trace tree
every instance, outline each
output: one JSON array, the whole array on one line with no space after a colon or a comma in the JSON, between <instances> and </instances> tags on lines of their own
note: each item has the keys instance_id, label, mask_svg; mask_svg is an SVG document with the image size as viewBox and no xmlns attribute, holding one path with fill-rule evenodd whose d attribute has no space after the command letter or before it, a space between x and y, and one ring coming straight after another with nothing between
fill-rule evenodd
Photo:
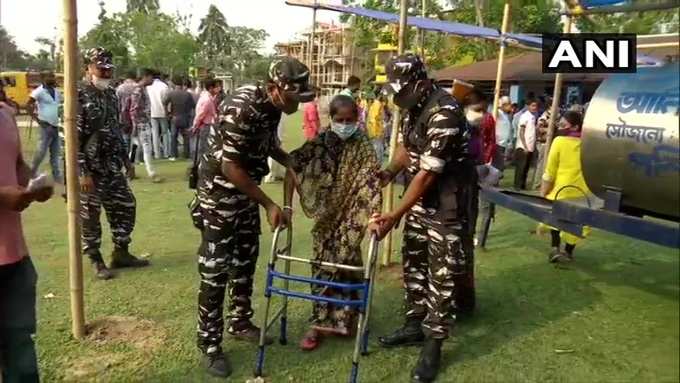
<instances>
[{"instance_id":1,"label":"tree","mask_svg":"<svg viewBox=\"0 0 680 383\"><path fill-rule=\"evenodd\" d=\"M482 39L462 38L435 32L427 32L425 40L425 57L429 67L436 69L447 65L451 65L464 59L481 60L488 59L496 56L498 51L498 43ZM441 1L429 0L426 12L427 17L473 25L479 25L500 30L505 0L447 0L453 12L442 13ZM511 10L511 30L524 33L561 32L560 19L557 8L553 2L542 0L513 0ZM372 19L345 15L340 19L351 24L355 34L355 44L365 49L375 48L378 43L389 43L396 44L396 26ZM343 0L344 4L395 13L399 10L399 0ZM407 36L407 50L415 51L417 47L417 33L410 27ZM420 15L420 5L422 0L413 0L409 11L410 15Z\"/></svg>"},{"instance_id":2,"label":"tree","mask_svg":"<svg viewBox=\"0 0 680 383\"><path fill-rule=\"evenodd\" d=\"M100 1L100 12L98 16L98 23L81 38L79 44L84 50L95 47L101 46L111 51L114 57L114 61L119 69L124 71L130 67L130 53L127 43L129 36L125 19L123 14L115 14L111 17L107 16L104 1Z\"/></svg>"},{"instance_id":3,"label":"tree","mask_svg":"<svg viewBox=\"0 0 680 383\"><path fill-rule=\"evenodd\" d=\"M42 49L41 52L44 51L48 53L48 59L51 63L53 67L56 62L56 45L54 41L50 39L43 37L39 37L35 39L35 42L47 48L48 49Z\"/></svg>"},{"instance_id":4,"label":"tree","mask_svg":"<svg viewBox=\"0 0 680 383\"><path fill-rule=\"evenodd\" d=\"M158 2L137 2L133 4L128 1L128 6L134 5L133 10L123 13L116 13L109 17L105 12L103 0L100 5L99 22L81 39L80 44L85 49L97 46L102 46L110 50L113 54L119 73L134 67L149 67L172 74L185 73L194 62L194 57L198 49L196 41L187 29L185 24L181 26L186 20L158 12L153 6Z\"/></svg>"},{"instance_id":5,"label":"tree","mask_svg":"<svg viewBox=\"0 0 680 383\"><path fill-rule=\"evenodd\" d=\"M237 76L242 77L246 71L247 66L252 62L261 58L261 56L258 52L263 46L268 35L263 29L254 29L240 26L230 27L230 34L231 38L230 45L230 49L234 71Z\"/></svg>"},{"instance_id":6,"label":"tree","mask_svg":"<svg viewBox=\"0 0 680 383\"><path fill-rule=\"evenodd\" d=\"M555 3L543 0L516 0L511 3L510 14L510 31L517 33L559 33L562 29L558 9ZM484 1L472 0L449 0L449 4L455 11L446 14L445 19L467 24L478 24L480 13L484 16L482 21L485 27L497 29L501 28L505 0L488 0ZM451 54L451 58L457 61L469 57L476 61L495 58L498 51L498 43L487 40L455 38L454 50ZM477 12L479 8L482 12Z\"/></svg>"},{"instance_id":7,"label":"tree","mask_svg":"<svg viewBox=\"0 0 680 383\"><path fill-rule=\"evenodd\" d=\"M134 12L123 15L130 51L132 52L134 61L138 66L149 67L164 71L170 74L186 73L189 67L193 65L195 53L199 50L195 40L188 31L180 31L177 20L170 16L162 13L150 14L139 12Z\"/></svg>"},{"instance_id":8,"label":"tree","mask_svg":"<svg viewBox=\"0 0 680 383\"><path fill-rule=\"evenodd\" d=\"M0 25L0 66L3 70L10 69L24 69L28 63L27 54L18 48L12 36L8 34L4 27Z\"/></svg>"},{"instance_id":9,"label":"tree","mask_svg":"<svg viewBox=\"0 0 680 383\"><path fill-rule=\"evenodd\" d=\"M127 13L139 12L142 13L149 14L153 13L157 13L160 9L158 0L127 0Z\"/></svg>"},{"instance_id":10,"label":"tree","mask_svg":"<svg viewBox=\"0 0 680 383\"><path fill-rule=\"evenodd\" d=\"M206 16L200 21L199 30L198 41L200 45L201 55L210 63L222 55L227 54L232 54L229 50L230 46L230 32L229 27L224 16L221 12L215 5L211 5Z\"/></svg>"},{"instance_id":11,"label":"tree","mask_svg":"<svg viewBox=\"0 0 680 383\"><path fill-rule=\"evenodd\" d=\"M266 67L272 58L262 56L258 52L263 46L268 35L263 29L254 29L241 26L229 26L225 17L216 6L211 5L206 15L200 22L197 40L200 47L200 65L214 69L231 73L237 83L251 80L257 78L256 74L266 74Z\"/></svg>"}]
</instances>

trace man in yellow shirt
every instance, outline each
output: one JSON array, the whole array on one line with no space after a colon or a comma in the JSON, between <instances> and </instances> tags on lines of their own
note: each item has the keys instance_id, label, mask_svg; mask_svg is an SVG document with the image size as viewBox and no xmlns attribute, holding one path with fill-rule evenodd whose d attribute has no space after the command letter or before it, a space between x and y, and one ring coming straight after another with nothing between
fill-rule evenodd
<instances>
[{"instance_id":1,"label":"man in yellow shirt","mask_svg":"<svg viewBox=\"0 0 680 383\"><path fill-rule=\"evenodd\" d=\"M384 126L384 113L385 103L383 97L381 96L372 101L368 111L367 126L367 135L371 140L377 156L379 163L382 163L384 156L384 150L385 142L384 135L385 131Z\"/></svg>"}]
</instances>

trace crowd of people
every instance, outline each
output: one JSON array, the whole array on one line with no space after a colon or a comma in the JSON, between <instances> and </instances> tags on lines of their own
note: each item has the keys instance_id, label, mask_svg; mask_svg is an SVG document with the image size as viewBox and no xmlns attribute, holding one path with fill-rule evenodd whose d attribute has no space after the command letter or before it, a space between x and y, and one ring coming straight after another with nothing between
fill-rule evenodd
<instances>
[{"instance_id":1,"label":"crowd of people","mask_svg":"<svg viewBox=\"0 0 680 383\"><path fill-rule=\"evenodd\" d=\"M361 266L360 245L367 231L383 238L403 220L404 325L377 340L384 347L420 345L420 357L411 372L412 382L433 382L440 368L442 342L448 337L456 314L470 314L474 308L474 240L478 212L489 218L489 203L478 199L479 186L496 186L511 160L516 168L514 186L519 189L531 187L527 176L534 157L537 161L541 193L548 199L568 198L574 194L560 191L568 184L587 190L579 166L582 113L568 110L560 119L558 136L545 160L540 155L549 118L536 100L528 100L521 111L505 96L500 98L498 116L494 119L484 94L474 89L464 100L457 100L428 77L423 61L412 53L393 58L387 66L388 83L382 88L360 93L361 81L352 75L345 90L329 99L329 126L321 126L319 92L309 82L309 68L294 58L275 59L263 81L241 87L225 98L220 80L205 79L200 94L193 92L190 80L181 78L168 85L157 71L146 69L126 75L125 80L114 89L112 53L101 47L86 52L87 76L78 89L78 171L81 196L82 249L92 263L96 279L113 279L115 269L146 267L150 262L130 254L129 247L136 221L136 201L128 180L135 179L134 162L143 161L148 176L155 182L162 182L154 163L158 159L190 158L188 176L195 195L189 206L193 225L202 233L197 256L199 276L197 343L206 372L216 376L228 377L233 369L222 347L224 331L232 339L258 343L262 330L253 323L252 292L261 231L260 206L271 229L292 224L294 194L298 194L303 213L314 220L312 235L315 260ZM35 275L22 234L20 214L29 204L50 199L52 186L29 187L54 139L60 95L48 75L43 84L31 97L38 106L36 117L41 127L40 145L32 166L26 164L21 154L14 107L0 97L0 158L14 165L0 170L0 357L4 382L30 382L39 380L32 335L35 330ZM315 350L327 336L348 336L356 325L356 312L344 306L316 301L312 309L311 327L299 343L302 350ZM281 148L281 115L297 112L304 103L302 128L307 142L289 154ZM283 206L276 203L260 186L275 161L285 170ZM576 237L551 228L551 262L572 258ZM402 175L405 191L393 211L382 212L382 188ZM316 279L348 283L360 280L361 275L314 265L311 271ZM395 151L388 162L385 157L391 131L391 103L404 111ZM100 251L102 239L100 213L102 205L109 222L114 248L108 266ZM312 294L347 299L347 291L312 285ZM51 160L54 180L62 183L58 160Z\"/></svg>"}]
</instances>

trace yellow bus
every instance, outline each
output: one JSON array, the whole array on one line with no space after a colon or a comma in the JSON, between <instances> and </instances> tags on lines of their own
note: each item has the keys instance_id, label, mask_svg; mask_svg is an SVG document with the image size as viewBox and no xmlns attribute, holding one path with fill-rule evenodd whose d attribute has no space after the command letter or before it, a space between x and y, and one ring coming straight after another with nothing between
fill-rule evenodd
<instances>
[{"instance_id":1,"label":"yellow bus","mask_svg":"<svg viewBox=\"0 0 680 383\"><path fill-rule=\"evenodd\" d=\"M4 85L4 89L7 97L18 104L21 112L26 112L26 107L32 91L36 88L41 85L41 72L32 72L8 71L6 72L0 72L0 80ZM62 73L56 73L57 85L57 89L63 89L63 83L64 79Z\"/></svg>"}]
</instances>

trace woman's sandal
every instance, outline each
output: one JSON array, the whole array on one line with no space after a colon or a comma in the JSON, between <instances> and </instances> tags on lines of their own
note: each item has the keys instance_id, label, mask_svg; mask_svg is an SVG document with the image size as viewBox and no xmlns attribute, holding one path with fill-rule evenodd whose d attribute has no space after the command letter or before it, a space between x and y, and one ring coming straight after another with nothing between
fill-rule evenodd
<instances>
[{"instance_id":1,"label":"woman's sandal","mask_svg":"<svg viewBox=\"0 0 680 383\"><path fill-rule=\"evenodd\" d=\"M315 349L319 346L321 339L320 334L315 330L309 330L304 336L300 343L301 350L306 351L311 351Z\"/></svg>"}]
</instances>

